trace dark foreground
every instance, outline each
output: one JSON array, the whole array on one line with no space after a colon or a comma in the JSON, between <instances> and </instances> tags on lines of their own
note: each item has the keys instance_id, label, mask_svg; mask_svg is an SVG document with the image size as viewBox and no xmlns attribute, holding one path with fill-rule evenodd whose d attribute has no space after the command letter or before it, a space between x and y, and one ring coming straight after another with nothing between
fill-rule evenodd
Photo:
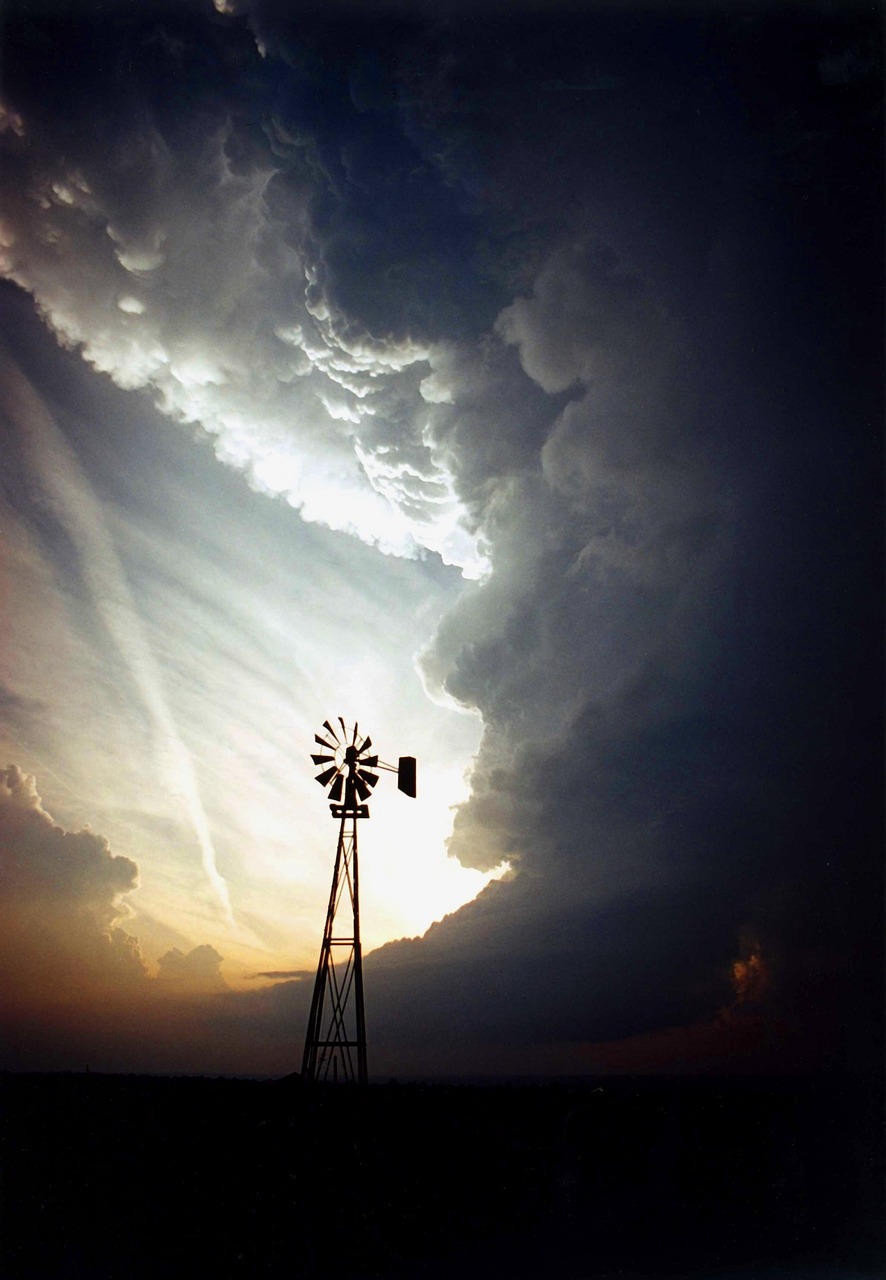
<instances>
[{"instance_id":1,"label":"dark foreground","mask_svg":"<svg viewBox=\"0 0 886 1280\"><path fill-rule=\"evenodd\" d=\"M798 1081L602 1081L600 1085L386 1085L360 1090L307 1088L299 1083L74 1075L0 1076L2 1135L2 1274L9 1279L103 1277L387 1277L398 1280L426 1277L703 1277L794 1280L884 1275L882 1100L877 1085L835 1077Z\"/></svg>"}]
</instances>

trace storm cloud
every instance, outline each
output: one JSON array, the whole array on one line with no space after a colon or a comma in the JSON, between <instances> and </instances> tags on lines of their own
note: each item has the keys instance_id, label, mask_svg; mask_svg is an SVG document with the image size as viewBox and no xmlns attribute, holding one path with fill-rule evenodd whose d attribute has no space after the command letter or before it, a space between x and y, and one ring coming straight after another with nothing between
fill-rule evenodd
<instances>
[{"instance_id":1,"label":"storm cloud","mask_svg":"<svg viewBox=\"0 0 886 1280\"><path fill-rule=\"evenodd\" d=\"M125 389L148 389L164 413L207 431L219 457L314 521L399 556L439 556L472 579L427 639L418 662L430 697L481 715L484 735L449 847L464 867L510 872L419 939L389 943L366 961L384 1062L415 1050L426 1068L443 1038L460 1038L464 1062L531 1046L607 1044L679 1026L709 1026L738 1000L767 1006L803 1062L872 1052L880 983L871 962L881 931L876 813L881 583L879 506L879 291L879 77L874 26L859 10L726 14L485 8L469 20L451 6L427 21L397 6L303 14L269 0L237 0L47 26L59 74L46 77L44 45L19 28L23 57L4 83L4 275L30 294L55 334ZM750 935L768 975L765 993L746 971ZM262 998L268 1025L300 984ZM85 69L97 49L108 69L100 89ZM218 968L208 951L188 966L208 979Z\"/></svg>"}]
</instances>

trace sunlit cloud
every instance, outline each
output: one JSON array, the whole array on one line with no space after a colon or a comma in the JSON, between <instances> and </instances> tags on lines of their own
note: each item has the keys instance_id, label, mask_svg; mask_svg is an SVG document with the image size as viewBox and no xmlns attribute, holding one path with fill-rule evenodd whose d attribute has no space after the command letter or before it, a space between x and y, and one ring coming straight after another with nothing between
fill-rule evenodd
<instances>
[{"instance_id":1,"label":"sunlit cloud","mask_svg":"<svg viewBox=\"0 0 886 1280\"><path fill-rule=\"evenodd\" d=\"M423 406L412 371L427 366L426 343L376 337L344 319L325 292L315 246L305 226L294 240L290 220L306 215L309 187L294 195L272 158L249 145L249 163L233 166L230 156L244 141L227 118L179 154L155 131L134 138L124 169L138 160L144 167L144 211L135 219L125 203L117 210L104 172L108 157L85 149L78 167L57 172L57 161L36 135L15 161L21 165L25 192L9 210L3 273L31 292L63 343L80 348L85 359L126 388L148 388L163 411L181 422L200 424L214 439L220 459L239 467L262 492L281 495L307 519L358 537L388 554L412 557L430 551L474 577L484 568L450 472L423 432ZM433 493L418 492L397 460L399 453L416 460ZM276 211L282 197L290 225ZM6 114L16 137L19 116Z\"/></svg>"}]
</instances>

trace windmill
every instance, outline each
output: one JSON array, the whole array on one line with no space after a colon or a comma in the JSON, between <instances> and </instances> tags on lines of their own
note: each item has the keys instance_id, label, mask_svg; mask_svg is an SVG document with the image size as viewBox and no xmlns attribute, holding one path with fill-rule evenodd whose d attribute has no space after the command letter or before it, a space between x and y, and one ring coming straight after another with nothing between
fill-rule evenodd
<instances>
[{"instance_id":1,"label":"windmill","mask_svg":"<svg viewBox=\"0 0 886 1280\"><path fill-rule=\"evenodd\" d=\"M378 769L396 773L400 790L414 798L416 794L416 763L414 757L400 757L397 767L380 761L368 736L361 739L356 722L349 731L340 715L341 737L328 720L323 722L324 737L317 733L314 740L324 752L311 754L313 763L323 767L315 780L328 790L331 816L340 822L334 870L303 1055L302 1077L309 1080L367 1082L366 1042L360 933L357 821L369 817L367 801L378 781Z\"/></svg>"}]
</instances>

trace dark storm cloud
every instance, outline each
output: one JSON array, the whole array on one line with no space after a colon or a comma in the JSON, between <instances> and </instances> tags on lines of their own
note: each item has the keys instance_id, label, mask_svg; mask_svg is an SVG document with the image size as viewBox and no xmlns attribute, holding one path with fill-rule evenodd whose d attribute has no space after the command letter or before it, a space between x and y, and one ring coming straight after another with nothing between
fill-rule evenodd
<instances>
[{"instance_id":1,"label":"dark storm cloud","mask_svg":"<svg viewBox=\"0 0 886 1280\"><path fill-rule=\"evenodd\" d=\"M881 593L880 528L872 477L879 472L880 87L875 24L859 10L681 16L673 12L492 12L425 22L402 10L309 13L266 0L233 0L212 19L162 17L131 81L113 81L109 99L82 85L69 105L64 174L44 189L60 230L71 206L82 211L77 243L102 240L58 290L48 216L30 236L20 277L63 325L70 293L73 341L86 298L92 359L100 365L109 315L134 338L129 367L113 343L117 370L181 394L154 365L146 334L172 352L189 395L172 407L218 421L220 398L257 396L274 424L297 403L308 419L292 450L344 457L356 439L364 471L406 510L428 514L449 475L492 564L488 578L468 587L422 658L429 687L481 712L486 727L469 800L457 814L452 850L464 863L489 869L507 857L516 873L414 942L392 944L369 961L380 1038L429 1046L453 1035L467 1045L615 1039L707 1017L727 1005L743 934L754 929L772 971L772 997L833 1046L838 1014L854 1047L876 1008L879 978L870 962L881 929L876 811ZM12 77L6 135L12 155L25 154L22 129L43 129L55 161L62 113L25 75ZM252 465L273 436L248 427L223 438ZM117 67L145 32L124 24L102 38ZM188 342L213 325L226 336L188 360ZM342 424L331 431L315 414L324 397ZM194 271L185 296L169 304L165 290ZM270 380L245 377L250 359ZM12 196L15 231L27 222Z\"/></svg>"},{"instance_id":2,"label":"dark storm cloud","mask_svg":"<svg viewBox=\"0 0 886 1280\"><path fill-rule=\"evenodd\" d=\"M771 1007L787 1012L806 1037L797 1058L876 1054L880 977L873 960L882 930L877 776L881 583L878 500L868 479L879 467L878 288L867 285L869 265L879 262L878 187L865 191L862 174L877 172L876 77L852 97L828 95L822 52L846 47L847 31L810 14L799 42L779 19L732 27L730 59L722 60L727 28L712 30L708 73L724 79L719 116L693 159L677 126L687 99L702 102L691 77L676 101L657 84L636 95L626 128L613 132L607 108L577 107L565 148L595 120L608 126L605 193L586 192L589 165L574 173L578 199L561 192L564 225L595 214L606 235L557 238L494 325L499 338L516 349L524 372L549 397L547 418L538 404L531 437L541 442L536 466L489 468L499 418L459 439L462 484L476 455L493 576L462 597L424 658L429 679L483 714L486 729L469 800L457 814L452 850L467 863L489 867L505 856L521 872L412 944L394 944L375 957L386 1010L404 1010L404 1037L433 1038L437 1019L486 1040L611 1038L712 1014L725 1002L742 932L755 927L772 964ZM451 374L435 395L456 420L463 389ZM665 151L630 148L641 118ZM768 78L762 85L750 62L762 45ZM736 129L738 105L753 114L752 128ZM687 182L658 208L652 195ZM554 118L532 107L537 132ZM737 208L722 205L723 192L741 195Z\"/></svg>"}]
</instances>

